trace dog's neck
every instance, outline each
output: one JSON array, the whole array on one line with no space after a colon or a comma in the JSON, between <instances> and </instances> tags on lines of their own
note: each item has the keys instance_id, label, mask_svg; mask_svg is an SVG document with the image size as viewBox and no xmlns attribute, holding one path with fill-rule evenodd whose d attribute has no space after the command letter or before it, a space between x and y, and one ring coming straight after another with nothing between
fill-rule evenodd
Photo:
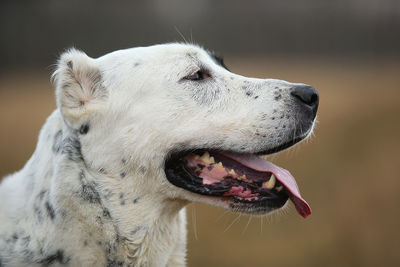
<instances>
[{"instance_id":1,"label":"dog's neck","mask_svg":"<svg viewBox=\"0 0 400 267\"><path fill-rule=\"evenodd\" d=\"M34 224L44 227L42 231L49 231L48 235L36 237L44 239L49 247L55 247L61 239L65 245L64 261L74 261L74 255L70 255L75 249L87 251L88 258L80 261L94 264L101 263L104 258L107 263L112 265L133 263L137 266L161 266L167 264L166 260L170 258L176 246L185 247L185 229L183 214L181 210L187 203L183 201L167 199L159 192L141 186L140 179L149 180L154 173L142 168L130 168L129 172L121 172L117 174L104 168L93 169L85 159L82 153L79 133L69 128L63 121L59 113L55 112L48 120L40 135L38 146L33 156L22 171L31 175L21 175L33 180L24 182L28 185L24 194L30 195L32 207L27 207L26 213L31 214ZM125 164L123 159L120 164Z\"/></svg>"}]
</instances>

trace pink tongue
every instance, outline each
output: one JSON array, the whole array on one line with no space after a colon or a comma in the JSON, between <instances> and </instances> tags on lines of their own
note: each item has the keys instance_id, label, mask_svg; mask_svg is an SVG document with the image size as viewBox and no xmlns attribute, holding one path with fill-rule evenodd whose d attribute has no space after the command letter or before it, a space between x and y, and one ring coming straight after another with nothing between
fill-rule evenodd
<instances>
[{"instance_id":1,"label":"pink tongue","mask_svg":"<svg viewBox=\"0 0 400 267\"><path fill-rule=\"evenodd\" d=\"M221 154L226 157L230 158L249 168L250 168L259 172L269 172L273 173L276 177L285 187L290 193L290 199L294 204L299 214L305 218L311 214L311 209L307 202L301 197L297 184L294 178L290 173L290 172L271 163L272 162L265 161L255 155L247 154L244 155L240 154L218 151L217 153Z\"/></svg>"}]
</instances>

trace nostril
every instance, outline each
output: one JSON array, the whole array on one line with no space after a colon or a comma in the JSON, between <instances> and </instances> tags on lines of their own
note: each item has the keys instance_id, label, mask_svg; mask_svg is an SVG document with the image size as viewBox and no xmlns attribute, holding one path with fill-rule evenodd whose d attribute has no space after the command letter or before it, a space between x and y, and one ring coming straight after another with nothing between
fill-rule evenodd
<instances>
[{"instance_id":1,"label":"nostril","mask_svg":"<svg viewBox=\"0 0 400 267\"><path fill-rule=\"evenodd\" d=\"M318 104L319 97L317 92L314 93L310 95L312 96L308 99L311 100L305 103L312 106L314 106L316 104Z\"/></svg>"},{"instance_id":2,"label":"nostril","mask_svg":"<svg viewBox=\"0 0 400 267\"><path fill-rule=\"evenodd\" d=\"M301 86L296 86L291 93L291 95L297 98L304 103L312 107L317 107L318 105L319 98L318 93L315 88L312 87L307 85L299 85Z\"/></svg>"}]
</instances>

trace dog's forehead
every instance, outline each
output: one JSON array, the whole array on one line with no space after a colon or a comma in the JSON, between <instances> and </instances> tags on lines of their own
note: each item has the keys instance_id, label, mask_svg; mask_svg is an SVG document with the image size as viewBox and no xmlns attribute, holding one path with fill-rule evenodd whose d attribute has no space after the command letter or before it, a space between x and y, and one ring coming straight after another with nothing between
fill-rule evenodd
<instances>
[{"instance_id":1,"label":"dog's forehead","mask_svg":"<svg viewBox=\"0 0 400 267\"><path fill-rule=\"evenodd\" d=\"M210 55L207 51L200 47L195 45L187 44L169 44L149 47L149 59L153 62L165 63L166 65L173 64L179 68L179 66L185 67L188 64L194 64L199 65L208 64L214 62Z\"/></svg>"},{"instance_id":2,"label":"dog's forehead","mask_svg":"<svg viewBox=\"0 0 400 267\"><path fill-rule=\"evenodd\" d=\"M191 44L172 43L170 44L166 44L151 46L147 48L152 52L158 53L165 54L165 56L171 55L173 57L179 56L186 57L202 57L207 56L207 51L197 45Z\"/></svg>"},{"instance_id":3,"label":"dog's forehead","mask_svg":"<svg viewBox=\"0 0 400 267\"><path fill-rule=\"evenodd\" d=\"M116 51L108 54L98 59L101 62L108 64L111 62L123 62L140 61L144 63L155 62L167 62L174 61L174 63L178 63L182 61L190 61L213 62L218 63L214 58L214 54L211 53L196 45L192 44L171 43L169 44L164 44L156 45L145 47L138 47L121 50Z\"/></svg>"}]
</instances>

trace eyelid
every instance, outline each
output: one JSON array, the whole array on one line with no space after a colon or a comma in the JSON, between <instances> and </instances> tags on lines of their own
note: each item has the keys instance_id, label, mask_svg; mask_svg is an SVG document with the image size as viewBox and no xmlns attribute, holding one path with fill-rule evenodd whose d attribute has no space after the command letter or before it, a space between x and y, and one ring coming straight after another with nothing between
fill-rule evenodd
<instances>
[{"instance_id":1,"label":"eyelid","mask_svg":"<svg viewBox=\"0 0 400 267\"><path fill-rule=\"evenodd\" d=\"M189 67L187 71L188 74L181 78L180 81L185 81L189 79L187 78L195 74L200 71L201 72L203 73L205 78L209 78L212 77L211 73L207 67L202 66L194 65L196 66Z\"/></svg>"},{"instance_id":2,"label":"eyelid","mask_svg":"<svg viewBox=\"0 0 400 267\"><path fill-rule=\"evenodd\" d=\"M195 74L200 71L202 71L202 69L198 67L193 71L189 73L191 74L189 74L184 77L187 77Z\"/></svg>"}]
</instances>

